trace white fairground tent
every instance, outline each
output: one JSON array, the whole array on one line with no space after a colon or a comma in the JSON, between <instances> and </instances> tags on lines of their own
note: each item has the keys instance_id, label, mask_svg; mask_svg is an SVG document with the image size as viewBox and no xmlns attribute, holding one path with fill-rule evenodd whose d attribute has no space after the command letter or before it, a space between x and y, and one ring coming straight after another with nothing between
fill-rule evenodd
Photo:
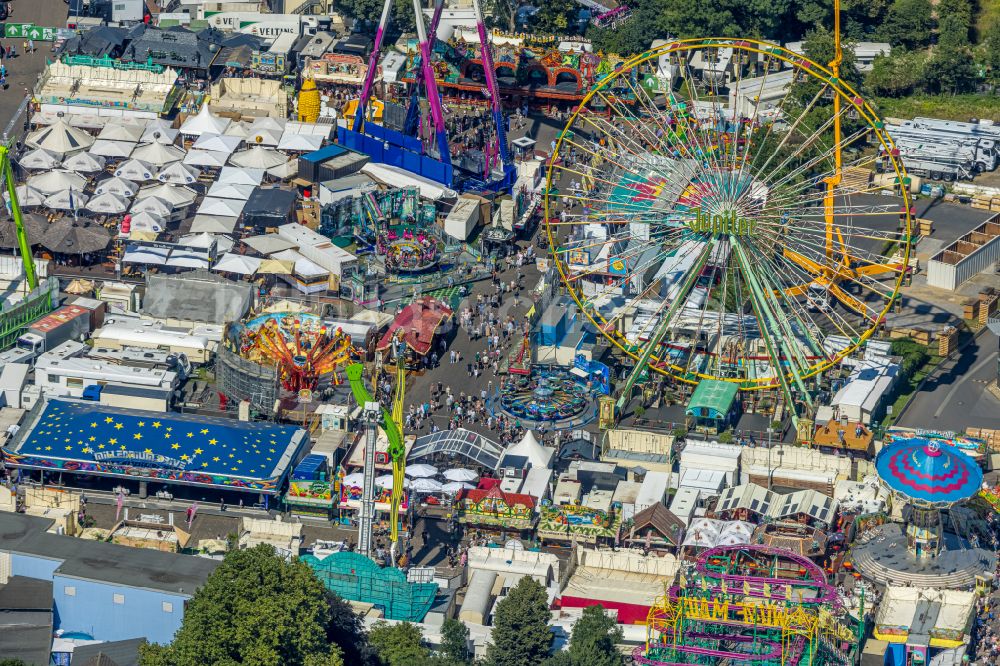
<instances>
[{"instance_id":1,"label":"white fairground tent","mask_svg":"<svg viewBox=\"0 0 1000 666\"><path fill-rule=\"evenodd\" d=\"M217 183L227 184L248 185L257 186L261 184L265 173L265 169L228 166L221 169Z\"/></svg>"},{"instance_id":2,"label":"white fairground tent","mask_svg":"<svg viewBox=\"0 0 1000 666\"><path fill-rule=\"evenodd\" d=\"M98 139L90 148L89 153L95 156L112 159L124 159L129 157L137 144L129 142Z\"/></svg>"},{"instance_id":3,"label":"white fairground tent","mask_svg":"<svg viewBox=\"0 0 1000 666\"><path fill-rule=\"evenodd\" d=\"M141 189L136 196L137 200L141 200L150 197L157 197L169 203L175 208L182 208L193 203L197 197L197 193L193 190L187 187L180 185L160 184Z\"/></svg>"},{"instance_id":4,"label":"white fairground tent","mask_svg":"<svg viewBox=\"0 0 1000 666\"><path fill-rule=\"evenodd\" d=\"M99 194L110 193L128 197L134 196L139 189L137 184L127 179L119 177L113 177L100 182L95 190L95 194Z\"/></svg>"},{"instance_id":5,"label":"white fairground tent","mask_svg":"<svg viewBox=\"0 0 1000 666\"><path fill-rule=\"evenodd\" d=\"M247 200L256 188L254 185L240 185L218 182L214 182L206 195L208 197L227 199L238 199Z\"/></svg>"},{"instance_id":6,"label":"white fairground tent","mask_svg":"<svg viewBox=\"0 0 1000 666\"><path fill-rule=\"evenodd\" d=\"M87 182L86 178L72 172L59 170L54 170L31 176L26 183L32 188L46 195L50 195L65 190L75 190L81 193Z\"/></svg>"},{"instance_id":7,"label":"white fairground tent","mask_svg":"<svg viewBox=\"0 0 1000 666\"><path fill-rule=\"evenodd\" d=\"M163 183L183 185L184 184L192 184L196 182L201 174L201 172L198 168L183 164L180 162L174 162L161 169L158 173L156 179Z\"/></svg>"},{"instance_id":8,"label":"white fairground tent","mask_svg":"<svg viewBox=\"0 0 1000 666\"><path fill-rule=\"evenodd\" d=\"M96 173L102 171L107 163L104 157L88 152L80 152L67 158L63 162L63 167L70 170L81 173Z\"/></svg>"},{"instance_id":9,"label":"white fairground tent","mask_svg":"<svg viewBox=\"0 0 1000 666\"><path fill-rule=\"evenodd\" d=\"M198 137L190 147L195 150L202 150L220 153L231 154L237 149L242 142L241 138L237 137L212 133L207 133Z\"/></svg>"},{"instance_id":10,"label":"white fairground tent","mask_svg":"<svg viewBox=\"0 0 1000 666\"><path fill-rule=\"evenodd\" d=\"M550 462L555 453L554 449L542 446L538 441L531 430L527 430L521 440L517 443L507 448L504 452L504 457L511 456L521 456L526 458L533 467L545 468L549 467Z\"/></svg>"},{"instance_id":11,"label":"white fairground tent","mask_svg":"<svg viewBox=\"0 0 1000 666\"><path fill-rule=\"evenodd\" d=\"M134 144L139 142L146 128L144 125L129 124L118 122L106 124L96 138L100 140L117 141L132 143Z\"/></svg>"},{"instance_id":12,"label":"white fairground tent","mask_svg":"<svg viewBox=\"0 0 1000 666\"><path fill-rule=\"evenodd\" d=\"M137 182L149 181L154 179L154 171L151 166L141 161L134 159L130 159L119 166L113 175Z\"/></svg>"},{"instance_id":13,"label":"white fairground tent","mask_svg":"<svg viewBox=\"0 0 1000 666\"><path fill-rule=\"evenodd\" d=\"M54 168L60 164L58 156L44 149L37 148L23 154L17 162L23 169L40 170L46 170Z\"/></svg>"},{"instance_id":14,"label":"white fairground tent","mask_svg":"<svg viewBox=\"0 0 1000 666\"><path fill-rule=\"evenodd\" d=\"M721 532L723 521L706 518L695 518L688 528L682 546L685 547L693 547L709 549L715 547L718 542Z\"/></svg>"},{"instance_id":15,"label":"white fairground tent","mask_svg":"<svg viewBox=\"0 0 1000 666\"><path fill-rule=\"evenodd\" d=\"M271 149L260 146L255 146L247 150L233 154L230 161L233 165L250 168L271 169L284 164L288 161L287 155Z\"/></svg>"},{"instance_id":16,"label":"white fairground tent","mask_svg":"<svg viewBox=\"0 0 1000 666\"><path fill-rule=\"evenodd\" d=\"M95 138L83 130L71 126L60 118L57 122L37 130L28 135L24 143L29 147L43 149L61 158L87 149L95 142Z\"/></svg>"},{"instance_id":17,"label":"white fairground tent","mask_svg":"<svg viewBox=\"0 0 1000 666\"><path fill-rule=\"evenodd\" d=\"M160 168L170 163L180 162L185 155L185 151L178 147L155 142L153 143L140 146L133 151L131 157L150 165Z\"/></svg>"},{"instance_id":18,"label":"white fairground tent","mask_svg":"<svg viewBox=\"0 0 1000 666\"><path fill-rule=\"evenodd\" d=\"M241 275L252 275L256 273L260 266L262 259L250 256L229 253L222 256L219 260L212 268L213 271L222 272L228 272Z\"/></svg>"},{"instance_id":19,"label":"white fairground tent","mask_svg":"<svg viewBox=\"0 0 1000 666\"><path fill-rule=\"evenodd\" d=\"M207 104L204 104L198 114L187 119L180 128L180 133L189 136L200 136L205 133L224 134L231 122L229 119L220 117L211 113Z\"/></svg>"},{"instance_id":20,"label":"white fairground tent","mask_svg":"<svg viewBox=\"0 0 1000 666\"><path fill-rule=\"evenodd\" d=\"M197 150L191 149L183 159L184 164L190 166L217 168L224 166L228 158L228 154L224 152Z\"/></svg>"}]
</instances>

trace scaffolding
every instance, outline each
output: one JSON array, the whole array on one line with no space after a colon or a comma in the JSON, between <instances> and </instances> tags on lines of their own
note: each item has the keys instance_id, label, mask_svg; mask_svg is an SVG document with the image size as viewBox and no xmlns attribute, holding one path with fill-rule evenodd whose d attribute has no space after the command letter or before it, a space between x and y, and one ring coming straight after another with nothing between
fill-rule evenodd
<instances>
[{"instance_id":1,"label":"scaffolding","mask_svg":"<svg viewBox=\"0 0 1000 666\"><path fill-rule=\"evenodd\" d=\"M323 584L331 591L345 599L370 604L382 611L386 619L411 622L422 622L432 606L439 586L432 582L410 582L401 570L391 567L382 568L366 557L356 552L343 551L328 556L321 560L310 554L305 555L301 559L310 566Z\"/></svg>"}]
</instances>

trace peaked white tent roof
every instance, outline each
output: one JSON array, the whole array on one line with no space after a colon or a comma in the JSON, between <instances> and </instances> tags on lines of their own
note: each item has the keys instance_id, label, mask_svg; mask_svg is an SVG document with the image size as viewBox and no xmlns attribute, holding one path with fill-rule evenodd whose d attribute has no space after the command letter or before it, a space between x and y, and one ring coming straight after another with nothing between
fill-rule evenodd
<instances>
[{"instance_id":1,"label":"peaked white tent roof","mask_svg":"<svg viewBox=\"0 0 1000 666\"><path fill-rule=\"evenodd\" d=\"M154 176L154 170L146 163L136 159L129 159L118 167L113 174L119 177L138 182L153 180Z\"/></svg>"},{"instance_id":2,"label":"peaked white tent roof","mask_svg":"<svg viewBox=\"0 0 1000 666\"><path fill-rule=\"evenodd\" d=\"M291 133L286 132L282 135L278 145L278 149L305 152L310 152L315 151L321 148L323 143L323 137L314 135Z\"/></svg>"},{"instance_id":3,"label":"peaked white tent roof","mask_svg":"<svg viewBox=\"0 0 1000 666\"><path fill-rule=\"evenodd\" d=\"M288 122L284 119L273 118L269 116L257 117L250 126L252 131L275 131L281 134L285 129Z\"/></svg>"},{"instance_id":4,"label":"peaked white tent roof","mask_svg":"<svg viewBox=\"0 0 1000 666\"><path fill-rule=\"evenodd\" d=\"M69 157L63 161L63 167L81 173L95 173L103 170L106 164L106 159L102 156L96 155L89 152L79 152Z\"/></svg>"},{"instance_id":5,"label":"peaked white tent roof","mask_svg":"<svg viewBox=\"0 0 1000 666\"><path fill-rule=\"evenodd\" d=\"M218 254L226 253L233 248L234 240L224 235L219 235L203 232L191 233L183 236L178 240L178 244L193 247L208 249L215 245Z\"/></svg>"},{"instance_id":6,"label":"peaked white tent roof","mask_svg":"<svg viewBox=\"0 0 1000 666\"><path fill-rule=\"evenodd\" d=\"M229 126L231 122L229 119L216 116L210 112L207 102L202 107L198 114L187 119L181 126L180 131L183 134L193 136L200 136L206 133L211 133L222 134Z\"/></svg>"},{"instance_id":7,"label":"peaked white tent roof","mask_svg":"<svg viewBox=\"0 0 1000 666\"><path fill-rule=\"evenodd\" d=\"M719 539L722 527L722 521L702 517L694 519L685 534L685 538L682 545L706 548L714 548Z\"/></svg>"},{"instance_id":8,"label":"peaked white tent roof","mask_svg":"<svg viewBox=\"0 0 1000 666\"><path fill-rule=\"evenodd\" d=\"M98 139L90 148L88 152L94 155L109 158L127 158L131 153L135 147L136 143Z\"/></svg>"},{"instance_id":9,"label":"peaked white tent roof","mask_svg":"<svg viewBox=\"0 0 1000 666\"><path fill-rule=\"evenodd\" d=\"M224 135L237 138L244 139L247 137L249 130L249 125L242 122L235 122L234 120L226 130Z\"/></svg>"},{"instance_id":10,"label":"peaked white tent roof","mask_svg":"<svg viewBox=\"0 0 1000 666\"><path fill-rule=\"evenodd\" d=\"M209 167L223 167L230 154L223 152L199 150L191 149L183 159L183 163L190 166Z\"/></svg>"},{"instance_id":11,"label":"peaked white tent roof","mask_svg":"<svg viewBox=\"0 0 1000 666\"><path fill-rule=\"evenodd\" d=\"M46 195L37 189L26 184L16 186L16 194L18 199L19 205L23 207L32 206L39 206L43 204ZM3 189L3 197L5 201L9 202L9 195L5 187Z\"/></svg>"},{"instance_id":12,"label":"peaked white tent roof","mask_svg":"<svg viewBox=\"0 0 1000 666\"><path fill-rule=\"evenodd\" d=\"M271 255L272 259L294 262L294 273L303 277L316 277L330 274L329 271L321 267L291 248Z\"/></svg>"},{"instance_id":13,"label":"peaked white tent roof","mask_svg":"<svg viewBox=\"0 0 1000 666\"><path fill-rule=\"evenodd\" d=\"M206 196L210 197L228 199L240 199L247 200L257 186L249 185L240 185L227 183L215 182L208 191Z\"/></svg>"},{"instance_id":14,"label":"peaked white tent roof","mask_svg":"<svg viewBox=\"0 0 1000 666\"><path fill-rule=\"evenodd\" d=\"M158 197L152 196L136 201L132 206L131 211L134 215L141 212L147 211L155 214L159 216L168 217L172 214L173 206L168 202Z\"/></svg>"},{"instance_id":15,"label":"peaked white tent roof","mask_svg":"<svg viewBox=\"0 0 1000 666\"><path fill-rule=\"evenodd\" d=\"M192 204L197 197L196 192L184 186L164 184L159 184L150 187L142 188L136 196L136 200L141 200L151 197L156 197L164 200L176 208L183 207Z\"/></svg>"},{"instance_id":16,"label":"peaked white tent roof","mask_svg":"<svg viewBox=\"0 0 1000 666\"><path fill-rule=\"evenodd\" d=\"M242 142L241 137L221 135L213 133L207 133L201 135L191 146L192 149L203 150L231 154L237 149Z\"/></svg>"},{"instance_id":17,"label":"peaked white tent roof","mask_svg":"<svg viewBox=\"0 0 1000 666\"><path fill-rule=\"evenodd\" d=\"M256 186L261 184L263 180L265 171L264 169L228 166L221 169L217 182L227 184L250 185Z\"/></svg>"},{"instance_id":18,"label":"peaked white tent roof","mask_svg":"<svg viewBox=\"0 0 1000 666\"><path fill-rule=\"evenodd\" d=\"M717 541L715 545L720 546L738 545L750 543L753 534L754 526L748 522L742 521L727 521L722 527Z\"/></svg>"},{"instance_id":19,"label":"peaked white tent roof","mask_svg":"<svg viewBox=\"0 0 1000 666\"><path fill-rule=\"evenodd\" d=\"M107 192L130 197L136 194L139 188L137 184L127 179L116 176L102 181L97 186L95 190L95 194L102 194Z\"/></svg>"},{"instance_id":20,"label":"peaked white tent roof","mask_svg":"<svg viewBox=\"0 0 1000 666\"><path fill-rule=\"evenodd\" d=\"M43 194L48 195L62 191L72 189L81 193L86 184L86 179L78 174L72 172L61 170L53 170L32 176L27 181L28 185Z\"/></svg>"},{"instance_id":21,"label":"peaked white tent roof","mask_svg":"<svg viewBox=\"0 0 1000 666\"><path fill-rule=\"evenodd\" d=\"M23 154L17 162L21 168L43 170L51 169L60 164L59 157L53 153L41 148L37 148Z\"/></svg>"},{"instance_id":22,"label":"peaked white tent roof","mask_svg":"<svg viewBox=\"0 0 1000 666\"><path fill-rule=\"evenodd\" d=\"M161 232L165 229L167 222L167 218L152 211L145 210L131 215L131 230Z\"/></svg>"},{"instance_id":23,"label":"peaked white tent roof","mask_svg":"<svg viewBox=\"0 0 1000 666\"><path fill-rule=\"evenodd\" d=\"M119 122L114 122L104 126L98 135L97 139L135 143L139 141L145 130L144 126L132 124L126 124Z\"/></svg>"},{"instance_id":24,"label":"peaked white tent roof","mask_svg":"<svg viewBox=\"0 0 1000 666\"><path fill-rule=\"evenodd\" d=\"M224 233L232 233L237 223L237 217L199 214L196 214L189 229L193 232Z\"/></svg>"},{"instance_id":25,"label":"peaked white tent roof","mask_svg":"<svg viewBox=\"0 0 1000 666\"><path fill-rule=\"evenodd\" d=\"M201 173L201 171L195 167L185 165L180 162L174 162L161 169L157 175L157 180L163 183L180 184L191 184L196 182Z\"/></svg>"},{"instance_id":26,"label":"peaked white tent roof","mask_svg":"<svg viewBox=\"0 0 1000 666\"><path fill-rule=\"evenodd\" d=\"M278 152L274 150L258 146L254 146L248 150L239 152L232 155L229 161L236 166L265 169L269 169L284 164L288 161L287 155Z\"/></svg>"},{"instance_id":27,"label":"peaked white tent roof","mask_svg":"<svg viewBox=\"0 0 1000 666\"><path fill-rule=\"evenodd\" d=\"M112 193L105 193L94 196L87 204L86 208L91 211L106 214L117 214L125 212L129 206L129 199Z\"/></svg>"},{"instance_id":28,"label":"peaked white tent roof","mask_svg":"<svg viewBox=\"0 0 1000 666\"><path fill-rule=\"evenodd\" d=\"M284 163L268 169L267 170L268 175L281 179L288 179L298 174L298 161L295 159L291 159Z\"/></svg>"},{"instance_id":29,"label":"peaked white tent roof","mask_svg":"<svg viewBox=\"0 0 1000 666\"><path fill-rule=\"evenodd\" d=\"M209 197L204 199L197 213L203 215L216 215L228 217L238 217L241 213L246 204L245 200L222 199Z\"/></svg>"},{"instance_id":30,"label":"peaked white tent roof","mask_svg":"<svg viewBox=\"0 0 1000 666\"><path fill-rule=\"evenodd\" d=\"M246 139L247 143L252 145L273 146L277 146L281 139L282 134L280 130L266 129L258 129L249 133Z\"/></svg>"},{"instance_id":31,"label":"peaked white tent roof","mask_svg":"<svg viewBox=\"0 0 1000 666\"><path fill-rule=\"evenodd\" d=\"M78 190L73 190L67 189L52 194L46 198L43 205L51 209L58 210L78 210L85 207L88 201L88 197Z\"/></svg>"},{"instance_id":32,"label":"peaked white tent roof","mask_svg":"<svg viewBox=\"0 0 1000 666\"><path fill-rule=\"evenodd\" d=\"M133 151L131 157L154 166L161 167L161 166L182 160L185 154L184 150L178 147L159 143L152 143L140 146Z\"/></svg>"},{"instance_id":33,"label":"peaked white tent roof","mask_svg":"<svg viewBox=\"0 0 1000 666\"><path fill-rule=\"evenodd\" d=\"M255 257L229 253L221 257L212 270L228 272L244 275L251 275L255 273L260 266L262 259Z\"/></svg>"},{"instance_id":34,"label":"peaked white tent roof","mask_svg":"<svg viewBox=\"0 0 1000 666\"><path fill-rule=\"evenodd\" d=\"M179 130L169 127L149 126L144 131L140 139L141 143L152 143L173 144L179 134Z\"/></svg>"},{"instance_id":35,"label":"peaked white tent roof","mask_svg":"<svg viewBox=\"0 0 1000 666\"><path fill-rule=\"evenodd\" d=\"M33 148L42 148L61 157L67 155L87 149L94 143L95 138L83 130L71 126L61 118L54 123L33 132L24 140L26 145Z\"/></svg>"},{"instance_id":36,"label":"peaked white tent roof","mask_svg":"<svg viewBox=\"0 0 1000 666\"><path fill-rule=\"evenodd\" d=\"M555 452L553 449L541 445L536 438L531 430L527 430L521 440L517 443L507 448L504 452L504 456L512 455L526 457L533 467L547 468Z\"/></svg>"}]
</instances>

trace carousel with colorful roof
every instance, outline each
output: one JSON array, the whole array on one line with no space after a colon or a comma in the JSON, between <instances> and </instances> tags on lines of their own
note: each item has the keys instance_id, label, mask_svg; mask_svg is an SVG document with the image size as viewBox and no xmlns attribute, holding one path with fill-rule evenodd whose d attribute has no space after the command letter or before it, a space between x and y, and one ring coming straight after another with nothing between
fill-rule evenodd
<instances>
[{"instance_id":1,"label":"carousel with colorful roof","mask_svg":"<svg viewBox=\"0 0 1000 666\"><path fill-rule=\"evenodd\" d=\"M891 494L893 507L888 522L873 527L858 536L848 564L863 576L881 584L906 582L913 585L952 588L964 588L973 584L977 576L995 568L996 553L980 546L989 533L988 526L967 503L982 487L983 473L977 462L960 449L935 439L911 437L894 441L881 450L875 461L876 472L881 483Z\"/></svg>"}]
</instances>

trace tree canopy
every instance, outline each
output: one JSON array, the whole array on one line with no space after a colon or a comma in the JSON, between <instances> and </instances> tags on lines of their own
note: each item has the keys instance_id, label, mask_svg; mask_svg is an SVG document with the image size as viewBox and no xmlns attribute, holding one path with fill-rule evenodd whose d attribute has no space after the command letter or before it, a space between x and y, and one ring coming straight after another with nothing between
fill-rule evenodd
<instances>
[{"instance_id":1,"label":"tree canopy","mask_svg":"<svg viewBox=\"0 0 1000 666\"><path fill-rule=\"evenodd\" d=\"M486 661L487 666L537 666L549 656L554 637L548 625L550 617L545 588L531 577L524 577L495 608L491 643L487 646Z\"/></svg>"},{"instance_id":2,"label":"tree canopy","mask_svg":"<svg viewBox=\"0 0 1000 666\"><path fill-rule=\"evenodd\" d=\"M354 628L334 626L334 616L342 617L342 610L333 611L334 599L307 565L297 560L289 562L278 556L271 546L261 545L252 549L231 551L188 603L181 626L170 645L146 645L141 648L141 663L145 666L236 666L340 666L344 663L343 654L348 651L352 656L351 664L370 665L364 645L339 645L331 640L339 636L345 643L351 635L362 642L364 638L353 633Z\"/></svg>"}]
</instances>

